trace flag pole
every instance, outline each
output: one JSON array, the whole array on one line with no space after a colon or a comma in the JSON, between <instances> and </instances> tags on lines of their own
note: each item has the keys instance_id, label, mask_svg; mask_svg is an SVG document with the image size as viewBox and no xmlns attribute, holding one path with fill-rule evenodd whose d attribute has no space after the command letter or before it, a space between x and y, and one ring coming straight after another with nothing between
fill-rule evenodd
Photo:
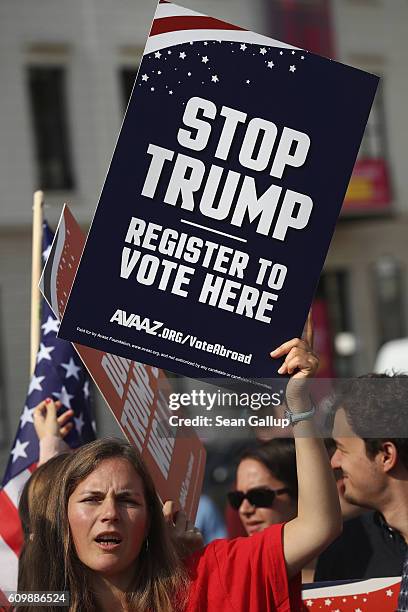
<instances>
[{"instance_id":1,"label":"flag pole","mask_svg":"<svg viewBox=\"0 0 408 612\"><path fill-rule=\"evenodd\" d=\"M30 376L34 371L39 344L40 332L40 292L38 286L42 268L41 264L42 250L42 231L43 213L44 195L42 191L35 191L33 198L33 220L32 243L32 266L31 289L31 313L30 336Z\"/></svg>"}]
</instances>

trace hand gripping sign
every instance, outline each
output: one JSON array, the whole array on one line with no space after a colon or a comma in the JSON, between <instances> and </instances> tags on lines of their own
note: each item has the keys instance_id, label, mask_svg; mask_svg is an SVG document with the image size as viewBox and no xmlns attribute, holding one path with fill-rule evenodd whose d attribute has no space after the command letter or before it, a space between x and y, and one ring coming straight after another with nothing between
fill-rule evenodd
<instances>
[{"instance_id":1,"label":"hand gripping sign","mask_svg":"<svg viewBox=\"0 0 408 612\"><path fill-rule=\"evenodd\" d=\"M269 351L283 342L301 334L357 154L378 81L375 76L170 3L159 2L122 128L60 328L60 337L189 376L253 380L273 377L281 363L271 363Z\"/></svg>"},{"instance_id":2,"label":"hand gripping sign","mask_svg":"<svg viewBox=\"0 0 408 612\"><path fill-rule=\"evenodd\" d=\"M171 413L167 400L171 387L164 372L160 369L78 344L73 345L102 394L129 442L139 451L149 470L162 500L173 499L194 521L202 485L206 454L205 449L192 428L182 427L170 429L168 420ZM49 256L40 281L41 290L57 317L62 318L66 303L82 252L85 240L84 235L68 208L64 206Z\"/></svg>"}]
</instances>

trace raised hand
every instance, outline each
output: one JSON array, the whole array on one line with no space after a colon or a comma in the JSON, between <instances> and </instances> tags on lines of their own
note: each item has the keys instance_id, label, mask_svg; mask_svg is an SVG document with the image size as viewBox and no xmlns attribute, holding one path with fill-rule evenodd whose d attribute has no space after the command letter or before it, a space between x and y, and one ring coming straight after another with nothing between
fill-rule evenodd
<instances>
[{"instance_id":1,"label":"raised hand","mask_svg":"<svg viewBox=\"0 0 408 612\"><path fill-rule=\"evenodd\" d=\"M163 506L163 514L170 533L170 536L181 558L188 556L197 550L201 549L204 545L204 541L201 533L187 517L185 513L180 510L176 511L174 502L169 500Z\"/></svg>"},{"instance_id":2,"label":"raised hand","mask_svg":"<svg viewBox=\"0 0 408 612\"><path fill-rule=\"evenodd\" d=\"M286 355L285 359L278 371L279 374L289 374L291 376L286 389L286 396L287 402L291 409L296 409L296 404L300 399L304 403L305 397L308 396L309 388L309 381L315 374L319 365L319 359L313 350L313 329L311 312L310 310L306 323L304 332L302 338L295 338L284 343L270 353L271 357L275 359Z\"/></svg>"},{"instance_id":3,"label":"raised hand","mask_svg":"<svg viewBox=\"0 0 408 612\"><path fill-rule=\"evenodd\" d=\"M62 405L60 401L54 402L51 398L47 398L38 404L33 411L33 422L39 440L42 440L45 436L50 435L63 438L72 430L73 425L71 420L75 412L70 408L57 417L57 411Z\"/></svg>"}]
</instances>

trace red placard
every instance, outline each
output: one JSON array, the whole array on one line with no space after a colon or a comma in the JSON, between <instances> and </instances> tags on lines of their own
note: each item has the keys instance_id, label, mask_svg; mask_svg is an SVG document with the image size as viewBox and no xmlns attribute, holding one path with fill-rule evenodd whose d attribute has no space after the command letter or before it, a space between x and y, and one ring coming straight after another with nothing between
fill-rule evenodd
<instances>
[{"instance_id":1,"label":"red placard","mask_svg":"<svg viewBox=\"0 0 408 612\"><path fill-rule=\"evenodd\" d=\"M158 368L77 344L73 345L102 394L129 442L139 451L151 474L162 501L172 499L181 506L190 519L194 520L202 487L206 452L192 427L169 427L169 417L172 413L168 407L168 396L171 391L171 386L164 372ZM57 317L62 318L85 242L84 234L65 204L58 226L49 256L40 281L41 290Z\"/></svg>"}]
</instances>

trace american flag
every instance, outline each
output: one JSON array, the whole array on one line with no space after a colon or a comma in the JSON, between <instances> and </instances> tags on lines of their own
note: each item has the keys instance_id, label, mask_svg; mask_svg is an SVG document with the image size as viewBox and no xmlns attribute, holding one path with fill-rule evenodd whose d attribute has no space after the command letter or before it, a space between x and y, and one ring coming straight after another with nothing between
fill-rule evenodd
<instances>
[{"instance_id":1,"label":"american flag","mask_svg":"<svg viewBox=\"0 0 408 612\"><path fill-rule=\"evenodd\" d=\"M68 406L74 410L74 427L65 439L71 448L75 448L95 438L95 425L92 419L90 381L87 374L70 342L57 338L59 322L48 305L43 301L42 307L40 345L37 356L35 369L30 381L26 400L21 416L0 490L0 590L15 590L17 586L18 558L23 539L17 508L21 490L35 468L39 458L39 446L33 423L33 411L36 405L47 397L51 397L55 400L60 400L65 410ZM45 222L43 228L43 261L45 262L50 251L53 234Z\"/></svg>"}]
</instances>

